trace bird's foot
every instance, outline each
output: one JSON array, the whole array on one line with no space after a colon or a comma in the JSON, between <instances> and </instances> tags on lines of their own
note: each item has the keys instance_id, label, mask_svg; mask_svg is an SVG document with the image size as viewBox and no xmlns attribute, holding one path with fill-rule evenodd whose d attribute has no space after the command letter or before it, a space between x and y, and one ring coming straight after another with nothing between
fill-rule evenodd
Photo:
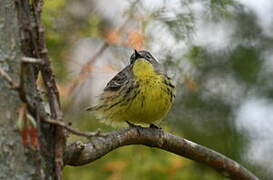
<instances>
[{"instance_id":1,"label":"bird's foot","mask_svg":"<svg viewBox=\"0 0 273 180\"><path fill-rule=\"evenodd\" d=\"M130 126L128 127L135 128L143 128L139 125L137 125L128 121L125 122Z\"/></svg>"},{"instance_id":2,"label":"bird's foot","mask_svg":"<svg viewBox=\"0 0 273 180\"><path fill-rule=\"evenodd\" d=\"M156 125L152 123L153 124L150 124L149 128L159 129L162 130L162 128L158 126L156 126Z\"/></svg>"},{"instance_id":3,"label":"bird's foot","mask_svg":"<svg viewBox=\"0 0 273 180\"><path fill-rule=\"evenodd\" d=\"M139 125L137 125L128 121L125 122L129 125L130 128L135 128L137 131L137 133L140 137L141 133L141 130L143 127Z\"/></svg>"}]
</instances>

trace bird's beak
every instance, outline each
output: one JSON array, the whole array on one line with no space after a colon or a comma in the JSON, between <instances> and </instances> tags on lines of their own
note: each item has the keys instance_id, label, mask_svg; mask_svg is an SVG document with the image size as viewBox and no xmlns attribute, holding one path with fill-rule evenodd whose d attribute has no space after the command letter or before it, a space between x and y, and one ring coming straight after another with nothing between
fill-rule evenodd
<instances>
[{"instance_id":1,"label":"bird's beak","mask_svg":"<svg viewBox=\"0 0 273 180\"><path fill-rule=\"evenodd\" d=\"M135 48L134 51L136 59L141 57L141 56Z\"/></svg>"}]
</instances>

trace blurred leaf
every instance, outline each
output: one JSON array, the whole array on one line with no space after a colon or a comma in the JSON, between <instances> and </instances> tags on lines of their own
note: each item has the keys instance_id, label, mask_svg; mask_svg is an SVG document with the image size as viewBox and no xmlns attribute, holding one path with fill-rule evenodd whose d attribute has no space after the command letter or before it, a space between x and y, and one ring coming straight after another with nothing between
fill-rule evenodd
<instances>
[{"instance_id":1,"label":"blurred leaf","mask_svg":"<svg viewBox=\"0 0 273 180\"><path fill-rule=\"evenodd\" d=\"M128 40L125 44L129 47L133 49L140 50L143 48L144 44L145 37L144 36L142 33L135 31L131 31L133 32L129 32L128 35Z\"/></svg>"},{"instance_id":2,"label":"blurred leaf","mask_svg":"<svg viewBox=\"0 0 273 180\"><path fill-rule=\"evenodd\" d=\"M118 44L120 41L120 34L116 31L109 31L106 36L106 39L107 43L112 44Z\"/></svg>"},{"instance_id":3,"label":"blurred leaf","mask_svg":"<svg viewBox=\"0 0 273 180\"><path fill-rule=\"evenodd\" d=\"M258 74L261 68L261 60L259 59L259 55L255 49L246 47L238 47L231 56L230 59L233 69L235 72L238 78L249 84L254 83L255 83L257 78L258 78Z\"/></svg>"}]
</instances>

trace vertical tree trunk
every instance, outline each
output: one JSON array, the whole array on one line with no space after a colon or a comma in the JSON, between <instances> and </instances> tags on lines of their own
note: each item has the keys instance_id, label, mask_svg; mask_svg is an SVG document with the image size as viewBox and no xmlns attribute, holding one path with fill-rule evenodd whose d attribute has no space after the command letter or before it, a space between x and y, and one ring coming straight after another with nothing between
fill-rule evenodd
<instances>
[{"instance_id":1,"label":"vertical tree trunk","mask_svg":"<svg viewBox=\"0 0 273 180\"><path fill-rule=\"evenodd\" d=\"M37 116L35 117L37 126L32 129L36 133L32 134L29 132L23 132L22 125L19 126L21 131L18 130L19 117L18 112L24 101L20 95L20 92L11 88L9 83L0 75L0 179L56 179L54 160L55 137L55 128L49 124L40 123L39 118L39 114L45 114L40 99L36 86L37 68L33 65L27 64L21 75L21 60L23 56L35 57L33 54L33 50L29 45L34 42L29 41L29 37L27 33L22 31L22 22L30 22L34 21L30 6L27 6L29 1L0 0L0 68L8 74L15 83L19 83L20 79L25 81L24 88L26 93L27 101L35 107ZM24 133L30 134L30 145L34 145L34 147L30 147L28 143L22 143ZM28 24L29 31L31 31L31 24ZM38 138L36 143L35 138Z\"/></svg>"}]
</instances>

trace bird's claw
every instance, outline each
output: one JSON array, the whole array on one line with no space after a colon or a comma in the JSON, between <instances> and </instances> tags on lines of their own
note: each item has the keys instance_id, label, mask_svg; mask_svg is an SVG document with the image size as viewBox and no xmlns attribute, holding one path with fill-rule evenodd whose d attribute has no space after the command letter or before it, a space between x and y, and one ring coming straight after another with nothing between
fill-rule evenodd
<instances>
[{"instance_id":1,"label":"bird's claw","mask_svg":"<svg viewBox=\"0 0 273 180\"><path fill-rule=\"evenodd\" d=\"M128 127L135 128L140 128L142 126L138 125L137 125L128 121L125 122L130 126Z\"/></svg>"},{"instance_id":2,"label":"bird's claw","mask_svg":"<svg viewBox=\"0 0 273 180\"><path fill-rule=\"evenodd\" d=\"M158 126L157 126L154 124L150 124L149 128L159 129L162 130L162 128Z\"/></svg>"}]
</instances>

